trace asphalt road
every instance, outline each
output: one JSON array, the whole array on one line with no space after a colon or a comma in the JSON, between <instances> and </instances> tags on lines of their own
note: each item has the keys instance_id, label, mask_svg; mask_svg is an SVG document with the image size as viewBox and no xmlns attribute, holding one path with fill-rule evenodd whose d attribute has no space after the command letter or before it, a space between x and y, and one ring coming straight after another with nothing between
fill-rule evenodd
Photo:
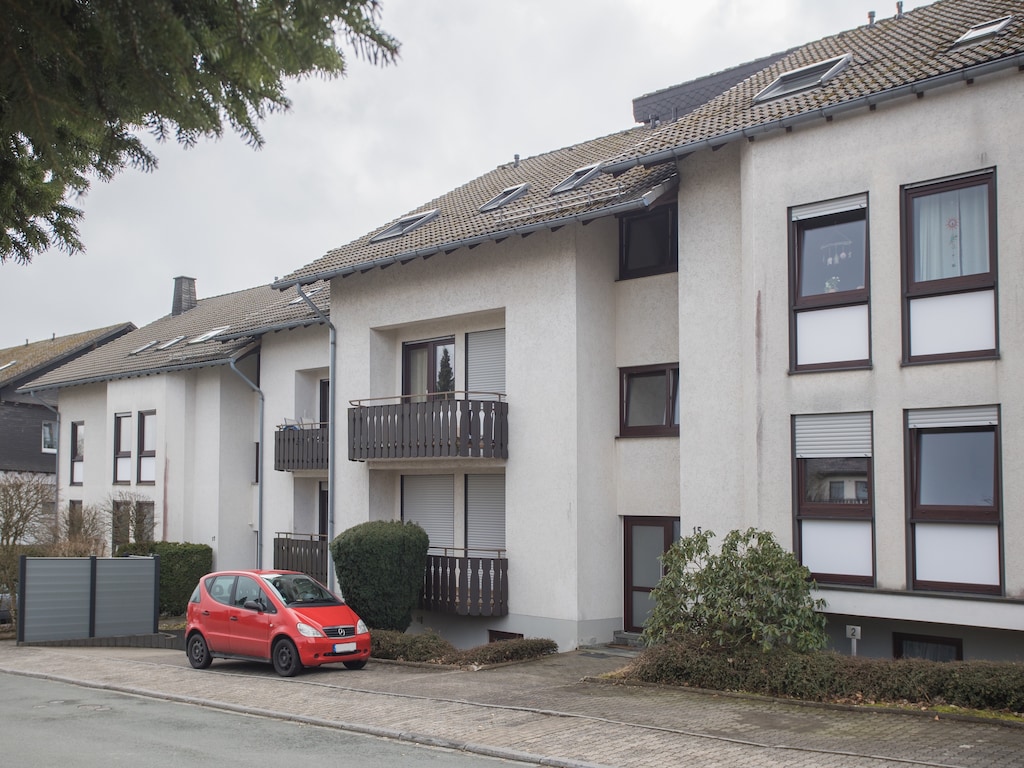
<instances>
[{"instance_id":1,"label":"asphalt road","mask_svg":"<svg viewBox=\"0 0 1024 768\"><path fill-rule=\"evenodd\" d=\"M88 688L53 681L0 673L0 762L16 768L144 766L148 768L180 768L184 766L215 765L219 768L254 768L262 766L316 765L398 766L405 768L494 768L529 765L294 722L236 714L210 708Z\"/></svg>"}]
</instances>

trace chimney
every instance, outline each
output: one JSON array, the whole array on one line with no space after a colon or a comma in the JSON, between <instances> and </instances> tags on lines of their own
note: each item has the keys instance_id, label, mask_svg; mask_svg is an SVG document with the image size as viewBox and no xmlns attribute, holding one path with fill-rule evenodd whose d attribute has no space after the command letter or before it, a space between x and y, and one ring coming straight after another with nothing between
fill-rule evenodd
<instances>
[{"instance_id":1,"label":"chimney","mask_svg":"<svg viewBox=\"0 0 1024 768\"><path fill-rule=\"evenodd\" d=\"M197 305L195 282L195 278L191 277L179 276L174 279L174 289L172 305L172 315L177 316L193 308Z\"/></svg>"},{"instance_id":2,"label":"chimney","mask_svg":"<svg viewBox=\"0 0 1024 768\"><path fill-rule=\"evenodd\" d=\"M876 13L873 10L868 12L869 26L874 26Z\"/></svg>"},{"instance_id":3,"label":"chimney","mask_svg":"<svg viewBox=\"0 0 1024 768\"><path fill-rule=\"evenodd\" d=\"M903 4L902 0L900 0L896 3L897 11L896 18L903 18Z\"/></svg>"}]
</instances>

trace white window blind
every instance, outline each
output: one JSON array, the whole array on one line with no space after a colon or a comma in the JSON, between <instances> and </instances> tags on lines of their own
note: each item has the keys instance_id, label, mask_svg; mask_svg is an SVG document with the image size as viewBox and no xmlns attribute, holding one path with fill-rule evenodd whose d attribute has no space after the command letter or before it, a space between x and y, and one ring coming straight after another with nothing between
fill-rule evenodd
<instances>
[{"instance_id":1,"label":"white window blind","mask_svg":"<svg viewBox=\"0 0 1024 768\"><path fill-rule=\"evenodd\" d=\"M915 429L953 427L988 426L997 425L999 407L995 405L984 406L934 409L917 409L908 411L908 428Z\"/></svg>"},{"instance_id":2,"label":"white window blind","mask_svg":"<svg viewBox=\"0 0 1024 768\"><path fill-rule=\"evenodd\" d=\"M467 378L466 389L473 392L506 393L505 370L505 328L468 333L466 337ZM473 399L488 399L482 396L473 396Z\"/></svg>"},{"instance_id":3,"label":"white window blind","mask_svg":"<svg viewBox=\"0 0 1024 768\"><path fill-rule=\"evenodd\" d=\"M505 549L505 476L500 474L466 475L466 506L467 548L474 550L494 550Z\"/></svg>"},{"instance_id":4,"label":"white window blind","mask_svg":"<svg viewBox=\"0 0 1024 768\"><path fill-rule=\"evenodd\" d=\"M402 508L403 520L420 525L428 535L431 547L454 547L454 475L407 475L402 477Z\"/></svg>"},{"instance_id":5,"label":"white window blind","mask_svg":"<svg viewBox=\"0 0 1024 768\"><path fill-rule=\"evenodd\" d=\"M799 415L794 417L794 451L796 458L867 457L872 456L872 428L870 412Z\"/></svg>"}]
</instances>

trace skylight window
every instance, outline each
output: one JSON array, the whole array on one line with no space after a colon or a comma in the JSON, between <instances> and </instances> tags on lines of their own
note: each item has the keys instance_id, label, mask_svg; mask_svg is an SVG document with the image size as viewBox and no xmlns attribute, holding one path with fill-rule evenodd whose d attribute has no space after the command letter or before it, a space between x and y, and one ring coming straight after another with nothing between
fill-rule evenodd
<instances>
[{"instance_id":1,"label":"skylight window","mask_svg":"<svg viewBox=\"0 0 1024 768\"><path fill-rule=\"evenodd\" d=\"M576 189L583 185L596 175L600 169L602 163L598 162L591 165L580 168L576 170L568 177L551 189L550 195L553 195Z\"/></svg>"},{"instance_id":2,"label":"skylight window","mask_svg":"<svg viewBox=\"0 0 1024 768\"><path fill-rule=\"evenodd\" d=\"M17 360L12 360L6 364L0 365L0 371L4 370L13 366L17 363Z\"/></svg>"},{"instance_id":3,"label":"skylight window","mask_svg":"<svg viewBox=\"0 0 1024 768\"><path fill-rule=\"evenodd\" d=\"M171 347L179 342L185 338L184 335L180 335L161 344L157 348L157 350L165 350Z\"/></svg>"},{"instance_id":4,"label":"skylight window","mask_svg":"<svg viewBox=\"0 0 1024 768\"><path fill-rule=\"evenodd\" d=\"M1003 30L1009 23L1013 19L1012 14L1001 18L978 24L971 27L959 38L955 41L954 46L966 46L994 36Z\"/></svg>"},{"instance_id":5,"label":"skylight window","mask_svg":"<svg viewBox=\"0 0 1024 768\"><path fill-rule=\"evenodd\" d=\"M201 343L211 339L221 333L229 329L231 326L225 325L206 332L190 340L188 343L193 344Z\"/></svg>"},{"instance_id":6,"label":"skylight window","mask_svg":"<svg viewBox=\"0 0 1024 768\"><path fill-rule=\"evenodd\" d=\"M782 74L769 85L754 97L753 102L758 103L775 99L796 92L818 87L834 77L848 65L852 58L851 53L846 55L802 67Z\"/></svg>"},{"instance_id":7,"label":"skylight window","mask_svg":"<svg viewBox=\"0 0 1024 768\"><path fill-rule=\"evenodd\" d=\"M289 305L293 305L303 303L304 299L301 295L288 302ZM308 297L310 297L318 292L324 287L320 286L309 291L304 294Z\"/></svg>"},{"instance_id":8,"label":"skylight window","mask_svg":"<svg viewBox=\"0 0 1024 768\"><path fill-rule=\"evenodd\" d=\"M399 237L423 225L437 217L438 213L437 209L404 217L393 224L370 239L370 243L374 243L393 238Z\"/></svg>"},{"instance_id":9,"label":"skylight window","mask_svg":"<svg viewBox=\"0 0 1024 768\"><path fill-rule=\"evenodd\" d=\"M152 340L141 346L131 351L128 355L136 355L152 347L157 344L157 340Z\"/></svg>"},{"instance_id":10,"label":"skylight window","mask_svg":"<svg viewBox=\"0 0 1024 768\"><path fill-rule=\"evenodd\" d=\"M523 183L505 189L489 201L479 208L479 212L486 212L496 210L515 200L523 195L528 191L530 187L529 183Z\"/></svg>"}]
</instances>

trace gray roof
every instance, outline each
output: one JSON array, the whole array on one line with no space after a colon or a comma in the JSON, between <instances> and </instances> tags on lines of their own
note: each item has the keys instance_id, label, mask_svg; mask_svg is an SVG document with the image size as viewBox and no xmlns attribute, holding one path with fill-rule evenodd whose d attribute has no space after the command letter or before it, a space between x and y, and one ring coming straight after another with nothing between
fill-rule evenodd
<instances>
[{"instance_id":1,"label":"gray roof","mask_svg":"<svg viewBox=\"0 0 1024 768\"><path fill-rule=\"evenodd\" d=\"M1024 65L1024 7L1019 0L940 0L902 15L841 33L804 45L674 122L648 132L644 139L607 163L604 168L609 173L621 173L639 164L659 164L699 149L801 124L805 121L820 121L847 110L863 108L894 98L914 95L956 81L964 81L990 72ZM755 104L754 98L781 74L847 54L853 57L848 65L823 85ZM1000 33L971 45L955 46L954 42L971 27L1009 15L1014 17Z\"/></svg>"},{"instance_id":2,"label":"gray roof","mask_svg":"<svg viewBox=\"0 0 1024 768\"><path fill-rule=\"evenodd\" d=\"M295 291L283 294L266 285L235 292L199 300L196 306L178 315L167 315L61 367L23 386L20 391L41 391L97 382L227 364L248 354L258 346L259 337L269 332L302 327L323 322L304 301L295 302ZM304 288L320 311L326 314L330 306L329 285L322 284ZM206 341L189 343L199 335L227 325L227 330ZM163 350L160 346L179 337L184 337Z\"/></svg>"},{"instance_id":3,"label":"gray roof","mask_svg":"<svg viewBox=\"0 0 1024 768\"><path fill-rule=\"evenodd\" d=\"M638 168L614 178L600 174L577 190L551 195L551 190L575 171L621 153L636 143L649 130L639 127L503 165L427 203L346 245L329 251L319 259L276 282L279 288L353 273L490 241L498 241L513 235L525 235L540 229L556 227L575 220L588 220L646 206L674 187L676 175L673 167L653 169ZM403 236L373 242L372 238L406 216L437 209L438 216ZM523 183L531 185L527 192L500 209L481 213L478 209L504 190Z\"/></svg>"},{"instance_id":4,"label":"gray roof","mask_svg":"<svg viewBox=\"0 0 1024 768\"><path fill-rule=\"evenodd\" d=\"M0 350L0 390L18 386L43 372L105 344L135 329L135 325L129 322L30 343Z\"/></svg>"}]
</instances>

